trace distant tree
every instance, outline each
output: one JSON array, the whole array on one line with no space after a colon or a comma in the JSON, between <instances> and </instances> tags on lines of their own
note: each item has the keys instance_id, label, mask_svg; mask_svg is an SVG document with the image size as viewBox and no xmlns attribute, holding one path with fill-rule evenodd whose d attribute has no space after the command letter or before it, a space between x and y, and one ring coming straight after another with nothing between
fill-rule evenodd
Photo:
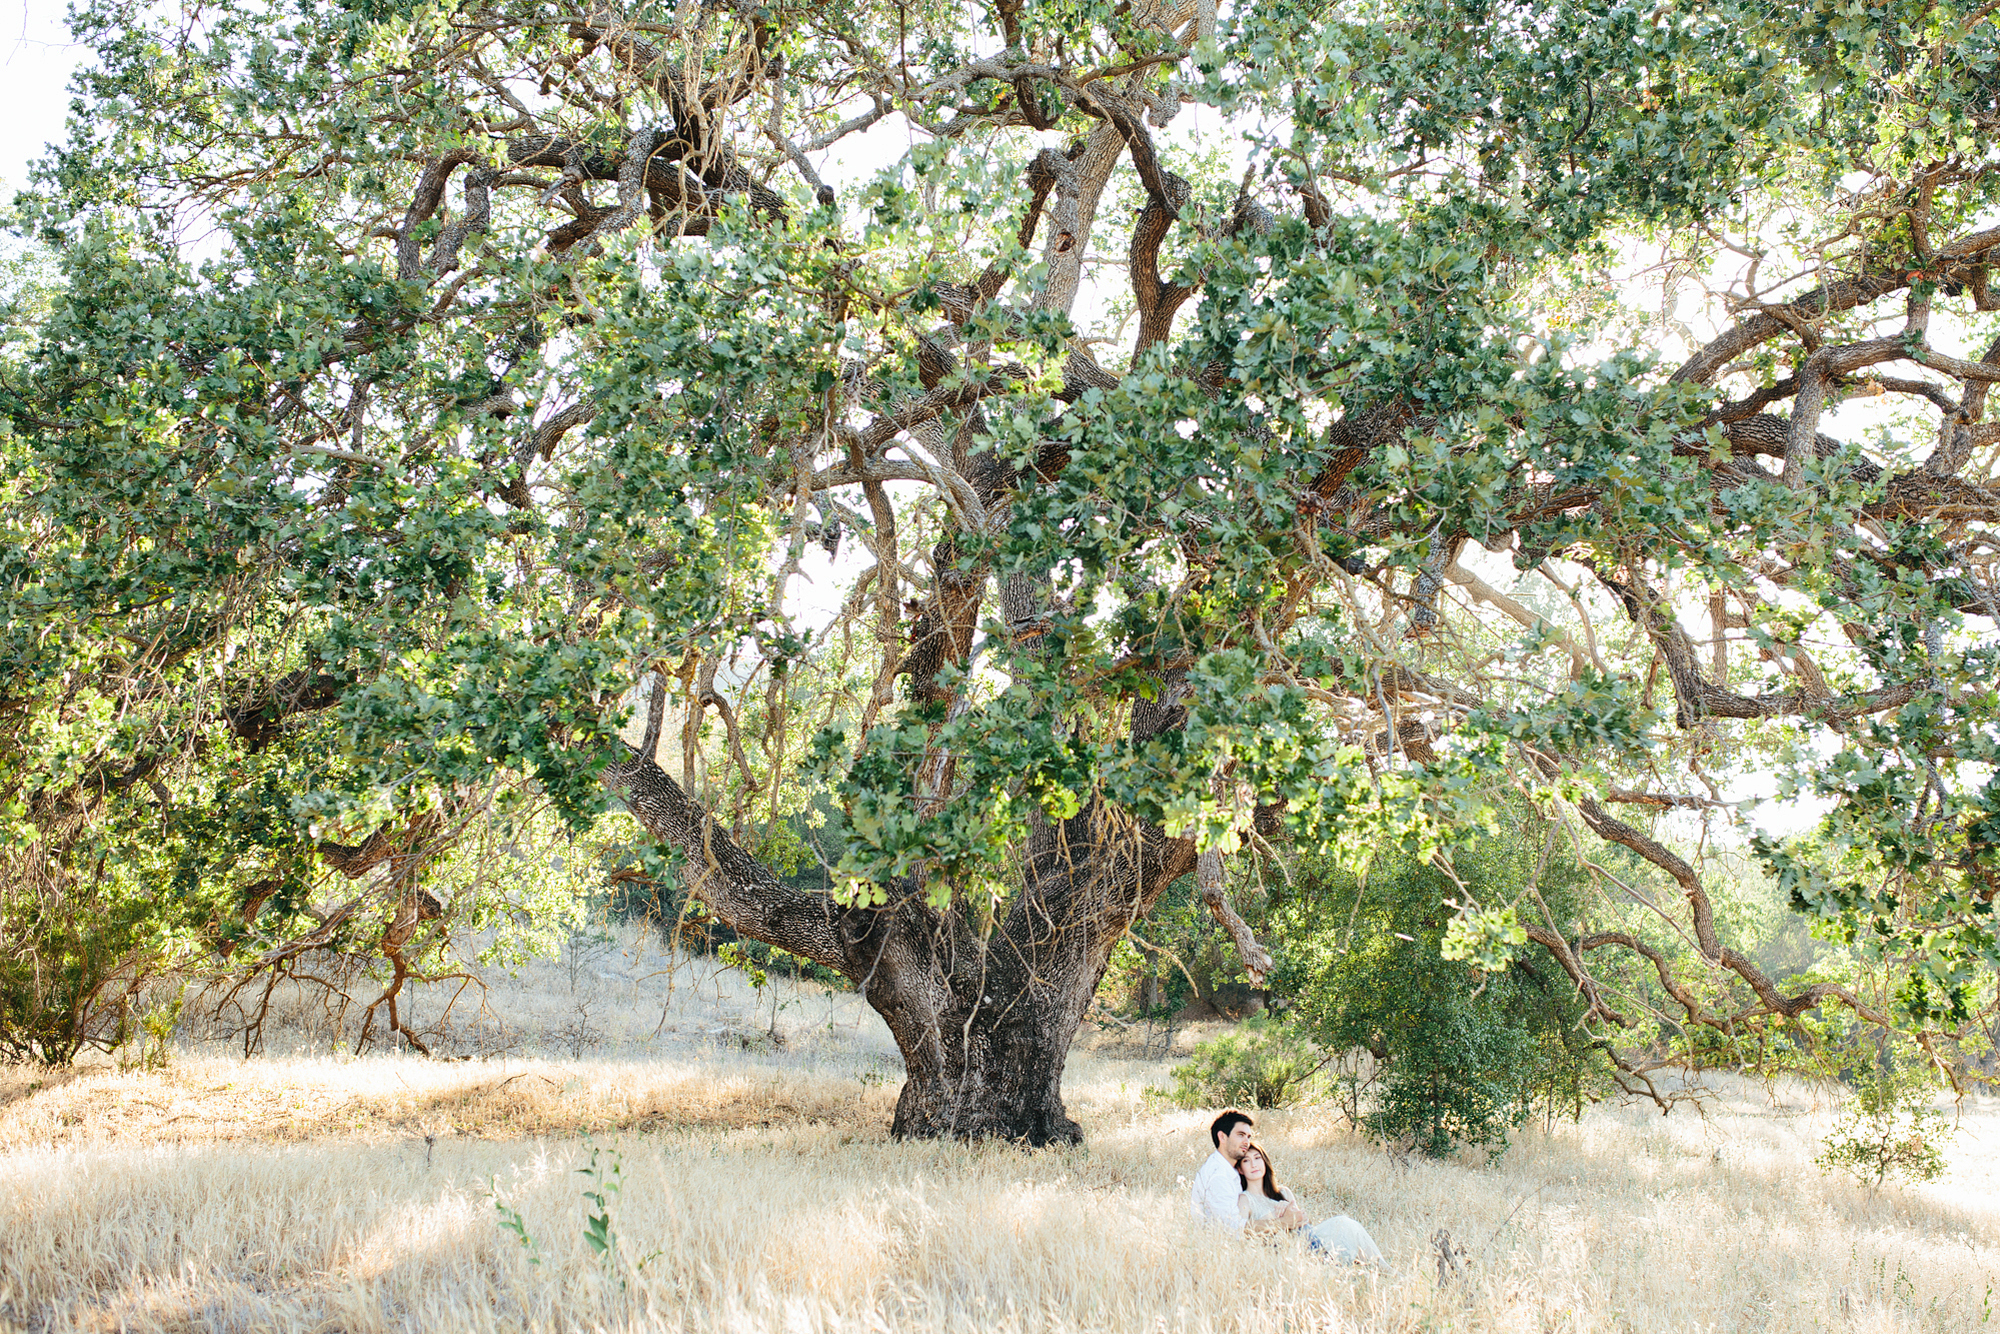
<instances>
[{"instance_id":1,"label":"distant tree","mask_svg":"<svg viewBox=\"0 0 2000 1334\"><path fill-rule=\"evenodd\" d=\"M289 831L271 838L308 936L332 916L390 948L427 920L426 870L462 832L539 802L577 826L622 802L733 929L850 977L885 1018L907 1062L895 1133L1073 1140L1059 1087L1066 1051L1115 941L1186 873L1256 974L1269 963L1224 894L1224 860L1258 838L1341 852L1444 849L1520 797L1648 860L1676 884L1659 906L1694 943L1702 986L1661 967L1680 1024L1726 1033L1832 1002L1931 1033L1988 1004L1995 860L1992 379L1994 25L1972 4L1574 6L1454 0L952 6L229 0L170 15L128 0L81 0L75 30L96 48L71 133L20 206L61 282L0 384L0 788L13 866L42 865L65 894L90 881L78 833L113 808L206 802L232 756L287 756ZM1819 846L1769 851L1799 903L1911 963L1899 1014L1827 981L1787 993L1720 935L1702 874L1645 827L1654 813L1715 810L1699 779L1719 762L1764 764L1833 803ZM1524 933L1620 1061L1635 1014L1607 960L1654 957L1634 934L1464 903L1466 948L1493 953ZM844 812L829 894L779 879L757 850L819 784ZM1880 391L1935 415L1861 443L1822 431L1841 397ZM1722 331L1673 353L1677 295L1708 283ZM1535 574L1544 602L1491 588L1464 557L1475 542ZM1629 246L1650 239L1667 258L1657 298L1624 283ZM261 918L253 881L230 880L237 921ZM864 165L830 178L827 152L855 147Z\"/></svg>"}]
</instances>

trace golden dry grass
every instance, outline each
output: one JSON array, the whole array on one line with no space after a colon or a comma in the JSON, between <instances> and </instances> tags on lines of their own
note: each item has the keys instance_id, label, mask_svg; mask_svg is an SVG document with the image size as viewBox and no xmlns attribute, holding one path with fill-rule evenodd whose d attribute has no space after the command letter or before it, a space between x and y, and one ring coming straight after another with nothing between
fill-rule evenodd
<instances>
[{"instance_id":1,"label":"golden dry grass","mask_svg":"<svg viewBox=\"0 0 2000 1334\"><path fill-rule=\"evenodd\" d=\"M504 1018L504 1057L459 1062L330 1053L309 1022L271 1036L279 1057L240 1060L194 1041L162 1072L99 1065L60 1075L0 1066L0 1331L117 1330L348 1332L409 1330L1132 1331L1479 1330L2000 1330L2000 1113L1970 1115L1946 1183L1871 1193L1816 1172L1809 1158L1833 1111L1800 1091L1735 1085L1704 1116L1599 1107L1578 1124L1527 1130L1498 1162L1396 1164L1322 1111L1265 1113L1261 1137L1316 1216L1346 1211L1367 1223L1393 1263L1382 1276L1332 1269L1293 1252L1205 1235L1186 1215L1185 1184L1203 1153L1204 1116L1159 1109L1141 1095L1168 1070L1090 1035L1072 1061L1066 1096L1090 1136L1082 1150L1030 1153L1006 1146L894 1145L885 1136L898 1078L887 1033L856 999L780 981L755 994L736 976L663 958L645 934L627 932L580 968L535 963L516 975L488 974L490 1013ZM611 1206L618 1258L603 1265L584 1239L590 1148L625 1179ZM1469 1279L1440 1287L1431 1237L1442 1227L1467 1248ZM558 1057L587 1016L605 1060ZM503 1228L498 1204L516 1210L534 1250ZM458 1049L485 1050L493 1030L467 1028ZM418 991L420 1014L441 1013L443 996ZM766 1044L775 1001L782 1051Z\"/></svg>"},{"instance_id":2,"label":"golden dry grass","mask_svg":"<svg viewBox=\"0 0 2000 1334\"><path fill-rule=\"evenodd\" d=\"M181 1062L163 1071L138 1074L103 1065L55 1074L27 1067L0 1067L0 1152L33 1146L75 1150L222 1143L295 1144L336 1139L369 1145L429 1136L513 1138L705 1127L736 1129L804 1123L875 1129L893 1114L894 1088L719 1061L506 1061L443 1063L410 1059L326 1057L243 1061L210 1056Z\"/></svg>"},{"instance_id":3,"label":"golden dry grass","mask_svg":"<svg viewBox=\"0 0 2000 1334\"><path fill-rule=\"evenodd\" d=\"M1140 1094L1166 1067L1084 1054L1073 1060L1069 1097L1090 1138L1082 1150L1029 1152L1005 1146L893 1145L884 1134L893 1089L829 1068L754 1066L722 1052L661 1061L438 1063L409 1058L191 1059L165 1072L86 1071L30 1092L16 1071L0 1093L0 1326L10 1330L1208 1330L1973 1330L2000 1326L1999 1116L1973 1115L1943 1186L1872 1193L1820 1175L1807 1161L1827 1116L1744 1085L1703 1117L1600 1108L1573 1126L1528 1130L1498 1163L1395 1163L1319 1111L1265 1113L1261 1137L1316 1215L1344 1210L1367 1222L1393 1263L1381 1277L1330 1268L1291 1251L1207 1236L1186 1217L1185 1180L1201 1157L1204 1116L1151 1109ZM618 1260L601 1265L584 1240L584 1166L593 1145L625 1175L611 1206ZM1442 1226L1468 1248L1470 1279L1440 1288L1430 1238ZM517 1210L534 1250L503 1229L496 1203Z\"/></svg>"}]
</instances>

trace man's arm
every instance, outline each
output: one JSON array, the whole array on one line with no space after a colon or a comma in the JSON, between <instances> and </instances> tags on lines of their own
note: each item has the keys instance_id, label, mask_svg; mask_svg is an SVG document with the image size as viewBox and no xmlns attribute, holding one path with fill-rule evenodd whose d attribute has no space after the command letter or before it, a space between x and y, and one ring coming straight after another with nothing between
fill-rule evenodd
<instances>
[{"instance_id":1,"label":"man's arm","mask_svg":"<svg viewBox=\"0 0 2000 1334\"><path fill-rule=\"evenodd\" d=\"M1205 1171L1197 1174L1194 1190L1194 1199L1197 1213L1206 1220L1238 1232L1242 1230L1244 1221L1238 1209L1239 1184L1233 1172Z\"/></svg>"}]
</instances>

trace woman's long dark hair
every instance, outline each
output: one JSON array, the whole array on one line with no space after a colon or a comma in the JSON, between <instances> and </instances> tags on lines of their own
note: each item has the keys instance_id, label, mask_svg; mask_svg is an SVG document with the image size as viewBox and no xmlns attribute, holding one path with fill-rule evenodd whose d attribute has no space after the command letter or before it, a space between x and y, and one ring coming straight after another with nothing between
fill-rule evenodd
<instances>
[{"instance_id":1,"label":"woman's long dark hair","mask_svg":"<svg viewBox=\"0 0 2000 1334\"><path fill-rule=\"evenodd\" d=\"M1262 1180L1262 1191L1267 1198L1274 1200L1284 1199L1275 1178L1275 1171L1269 1156L1258 1144L1253 1143L1245 1149L1245 1156L1250 1152L1257 1152L1263 1160L1266 1170ZM1240 1188L1246 1192L1249 1188L1249 1183L1239 1167L1238 1173Z\"/></svg>"}]
</instances>

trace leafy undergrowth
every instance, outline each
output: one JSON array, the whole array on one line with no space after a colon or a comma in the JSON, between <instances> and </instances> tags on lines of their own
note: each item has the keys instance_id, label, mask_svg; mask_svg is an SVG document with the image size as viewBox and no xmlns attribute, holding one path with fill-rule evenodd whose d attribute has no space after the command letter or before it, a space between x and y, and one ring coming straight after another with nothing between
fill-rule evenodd
<instances>
[{"instance_id":1,"label":"leafy undergrowth","mask_svg":"<svg viewBox=\"0 0 2000 1334\"><path fill-rule=\"evenodd\" d=\"M1344 1211L1368 1224L1392 1262L1382 1275L1328 1267L1293 1250L1216 1238L1188 1219L1185 1182L1201 1159L1207 1113L1164 1110L1142 1090L1167 1078L1165 1065L1076 1056L1066 1095L1090 1137L1082 1149L1030 1152L1003 1145L895 1144L885 1135L896 1082L718 1054L668 1062L428 1062L411 1058L191 1060L165 1072L89 1071L27 1091L35 1076L13 1070L0 1094L0 1329L13 1330L802 1330L1991 1330L2000 1269L1996 1115L1973 1116L1941 1186L1871 1191L1812 1169L1810 1156L1833 1111L1743 1086L1699 1116L1600 1107L1576 1125L1528 1128L1497 1161L1394 1161L1319 1108L1260 1113L1259 1137L1315 1217ZM1463 1250L1463 1277L1438 1281L1438 1230Z\"/></svg>"}]
</instances>

